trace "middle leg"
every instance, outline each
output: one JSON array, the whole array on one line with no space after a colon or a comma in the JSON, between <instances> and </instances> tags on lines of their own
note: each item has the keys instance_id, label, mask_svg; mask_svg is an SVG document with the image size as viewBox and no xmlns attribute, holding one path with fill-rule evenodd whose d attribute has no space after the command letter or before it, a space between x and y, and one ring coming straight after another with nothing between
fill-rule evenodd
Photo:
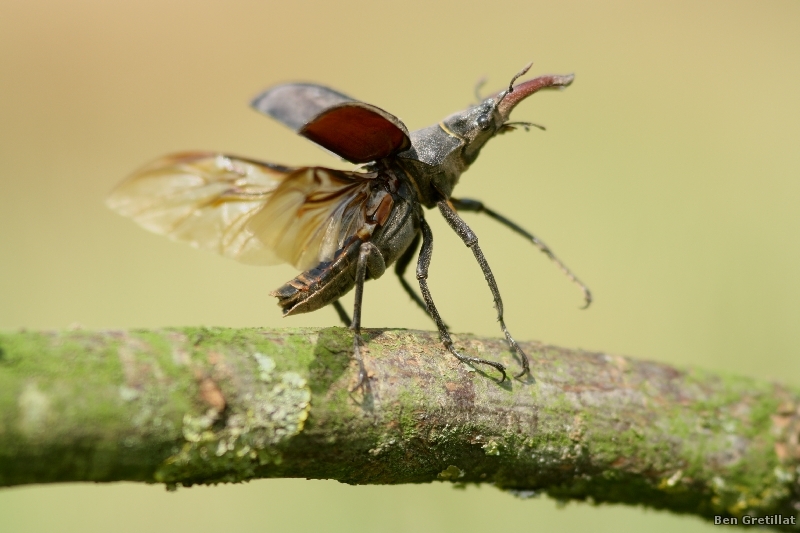
<instances>
[{"instance_id":1,"label":"middle leg","mask_svg":"<svg viewBox=\"0 0 800 533\"><path fill-rule=\"evenodd\" d=\"M479 358L466 356L461 354L456 350L446 327L437 310L428 287L427 280L429 267L432 255L433 240L433 236L429 226L425 220L421 218L422 248L419 255L417 267L417 277L425 304L428 312L433 319L437 326L440 338L446 348L457 358L462 361L471 363L484 364L492 367L498 370L502 373L501 383L506 379L505 367L499 363Z\"/></svg>"},{"instance_id":2,"label":"middle leg","mask_svg":"<svg viewBox=\"0 0 800 533\"><path fill-rule=\"evenodd\" d=\"M418 232L411 244L401 256L395 264L395 273L399 280L402 287L415 303L430 317L425 303L406 280L404 276L405 272L420 244L422 234ZM443 322L445 329L449 331L449 326Z\"/></svg>"},{"instance_id":3,"label":"middle leg","mask_svg":"<svg viewBox=\"0 0 800 533\"><path fill-rule=\"evenodd\" d=\"M511 335L504 322L503 309L503 303L495 279L487 261L478 244L478 238L465 222L458 215L445 199L436 203L440 211L449 225L459 236L467 247L470 248L481 268L492 293L497 313L497 319L511 349L517 353L521 360L523 368L521 373L516 376L518 378L530 373L529 362L528 358Z\"/></svg>"}]
</instances>

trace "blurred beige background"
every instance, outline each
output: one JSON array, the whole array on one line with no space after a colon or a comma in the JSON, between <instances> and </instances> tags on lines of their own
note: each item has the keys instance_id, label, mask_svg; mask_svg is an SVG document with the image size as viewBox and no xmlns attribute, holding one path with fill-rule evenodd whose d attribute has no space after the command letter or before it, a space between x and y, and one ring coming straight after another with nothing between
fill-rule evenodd
<instances>
[{"instance_id":1,"label":"blurred beige background","mask_svg":"<svg viewBox=\"0 0 800 533\"><path fill-rule=\"evenodd\" d=\"M543 256L518 237L478 215L464 215L479 235L504 297L508 325L517 337L800 384L800 208L800 3L795 1L527 2L324 2L0 1L0 328L117 328L195 325L238 326L337 326L332 309L283 320L269 292L294 275L291 267L251 268L150 234L104 208L106 192L133 170L162 153L187 149L216 149L287 164L344 165L280 125L248 109L248 100L266 86L288 80L316 80L395 113L412 129L424 127L471 103L473 84L482 74L490 77L486 91L499 89L529 60L535 61L532 74L576 72L576 83L565 92L536 95L519 107L513 118L546 124L548 132L513 133L494 140L455 190L459 196L479 198L540 236L591 286L597 300L589 310L579 312L580 294ZM126 484L49 486L0 490L0 532L257 531L534 531L713 531L698 520L637 509L570 504L563 509L547 498L522 501L488 487L454 490L450 486L352 487L324 481L273 480L166 493L162 487ZM441 312L455 331L498 336L491 297L470 254L434 211L429 214L436 240L430 284ZM367 285L364 325L430 329L431 325L390 276Z\"/></svg>"}]
</instances>

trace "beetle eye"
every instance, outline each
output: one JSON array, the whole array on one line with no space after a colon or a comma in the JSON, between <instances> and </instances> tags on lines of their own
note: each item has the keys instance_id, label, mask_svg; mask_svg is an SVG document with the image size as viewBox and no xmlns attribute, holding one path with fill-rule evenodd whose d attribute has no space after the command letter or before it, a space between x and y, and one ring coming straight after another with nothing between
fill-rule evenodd
<instances>
[{"instance_id":1,"label":"beetle eye","mask_svg":"<svg viewBox=\"0 0 800 533\"><path fill-rule=\"evenodd\" d=\"M477 122L478 127L482 130L487 130L491 126L491 122L488 116L486 115L482 115L478 117Z\"/></svg>"}]
</instances>

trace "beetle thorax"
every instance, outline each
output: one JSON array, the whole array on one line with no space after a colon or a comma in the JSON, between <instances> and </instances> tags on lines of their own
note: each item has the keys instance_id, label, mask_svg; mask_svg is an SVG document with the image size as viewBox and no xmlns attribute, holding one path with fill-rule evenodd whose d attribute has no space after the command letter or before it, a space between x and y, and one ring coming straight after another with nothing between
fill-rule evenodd
<instances>
[{"instance_id":1,"label":"beetle thorax","mask_svg":"<svg viewBox=\"0 0 800 533\"><path fill-rule=\"evenodd\" d=\"M443 198L448 198L463 172L474 162L483 146L498 130L502 125L502 117L497 113L494 99L490 98L480 104L449 116L438 124L411 132L411 148L398 154L411 176L417 183L420 193L420 202L430 207Z\"/></svg>"}]
</instances>

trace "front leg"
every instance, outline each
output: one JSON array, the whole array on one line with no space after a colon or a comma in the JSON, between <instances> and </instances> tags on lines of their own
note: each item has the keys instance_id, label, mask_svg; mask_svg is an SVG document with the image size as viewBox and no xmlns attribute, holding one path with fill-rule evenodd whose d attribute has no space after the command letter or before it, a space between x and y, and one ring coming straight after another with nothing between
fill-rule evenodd
<instances>
[{"instance_id":1,"label":"front leg","mask_svg":"<svg viewBox=\"0 0 800 533\"><path fill-rule=\"evenodd\" d=\"M352 322L350 328L354 333L354 357L359 365L359 375L358 382L353 390L360 388L364 385L367 375L361 354L361 348L363 341L361 334L361 315L364 285L368 271L372 279L376 279L382 275L386 267L384 259L377 247L372 242L365 242L360 245L356 271L354 307Z\"/></svg>"},{"instance_id":2,"label":"front leg","mask_svg":"<svg viewBox=\"0 0 800 533\"><path fill-rule=\"evenodd\" d=\"M518 378L530 373L528 357L521 349L511 335L504 322L502 300L493 274L478 244L478 238L465 222L458 215L445 199L436 204L450 226L459 236L467 247L471 249L482 270L493 296L499 324L512 350L516 352L521 359L523 370L517 377Z\"/></svg>"},{"instance_id":3,"label":"front leg","mask_svg":"<svg viewBox=\"0 0 800 533\"><path fill-rule=\"evenodd\" d=\"M458 211L467 211L480 213L484 213L501 224L527 239L552 260L557 266L571 281L579 286L583 293L585 303L583 309L588 308L592 301L592 295L588 287L573 274L570 270L553 252L546 244L534 235L502 215L488 208L481 201L472 199L463 199L450 198L451 205Z\"/></svg>"},{"instance_id":4,"label":"front leg","mask_svg":"<svg viewBox=\"0 0 800 533\"><path fill-rule=\"evenodd\" d=\"M465 356L456 351L446 326L442 320L434 303L428 287L427 280L429 267L432 256L433 238L432 232L424 219L421 219L422 247L418 257L417 272L417 277L422 294L423 299L428 312L436 324L440 338L444 345L455 357L464 362L482 364L488 365L498 370L502 373L501 384L506 378L505 368L502 364L480 358Z\"/></svg>"}]
</instances>

